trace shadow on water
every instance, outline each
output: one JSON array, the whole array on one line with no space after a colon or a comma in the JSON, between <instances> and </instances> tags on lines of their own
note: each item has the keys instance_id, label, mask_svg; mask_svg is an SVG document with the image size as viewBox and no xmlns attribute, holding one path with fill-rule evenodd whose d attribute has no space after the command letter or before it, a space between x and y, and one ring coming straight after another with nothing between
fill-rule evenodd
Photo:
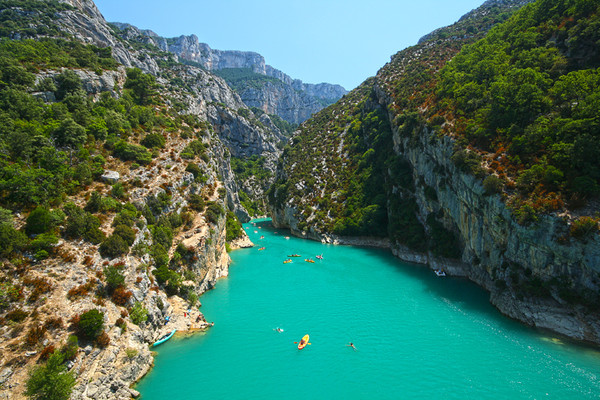
<instances>
[{"instance_id":1,"label":"shadow on water","mask_svg":"<svg viewBox=\"0 0 600 400\"><path fill-rule=\"evenodd\" d=\"M562 344L562 342L582 348L598 350L598 347L578 342L562 336L547 330L528 326L506 316L490 303L490 296L488 291L475 283L465 278L447 276L438 278L428 266L401 261L392 254L390 250L359 246L354 246L369 252L370 256L382 263L392 265L408 277L424 283L424 291L429 291L431 296L443 299L454 305L459 305L464 311L478 314L485 318L494 319L503 329L525 332L542 337L549 337ZM254 227L273 234L284 236L291 236L290 229L275 228L270 219L250 221Z\"/></svg>"}]
</instances>

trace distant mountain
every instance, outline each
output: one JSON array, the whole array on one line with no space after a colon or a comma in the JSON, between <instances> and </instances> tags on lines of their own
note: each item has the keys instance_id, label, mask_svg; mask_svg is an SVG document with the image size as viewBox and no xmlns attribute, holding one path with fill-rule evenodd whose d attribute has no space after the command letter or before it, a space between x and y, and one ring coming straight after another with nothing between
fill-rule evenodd
<instances>
[{"instance_id":1,"label":"distant mountain","mask_svg":"<svg viewBox=\"0 0 600 400\"><path fill-rule=\"evenodd\" d=\"M256 52L242 51L225 51L213 49L206 43L201 43L196 35L182 36L175 38L164 38L149 30L142 30L132 25L124 23L111 23L122 37L128 40L158 47L162 50L174 54L179 62L187 62L211 71L224 78L236 91L247 106L257 108L268 114L275 114L289 122L299 124L321 109L335 102L348 92L342 86L328 83L308 84L298 79L293 79L285 73L266 64L264 57Z\"/></svg>"}]
</instances>

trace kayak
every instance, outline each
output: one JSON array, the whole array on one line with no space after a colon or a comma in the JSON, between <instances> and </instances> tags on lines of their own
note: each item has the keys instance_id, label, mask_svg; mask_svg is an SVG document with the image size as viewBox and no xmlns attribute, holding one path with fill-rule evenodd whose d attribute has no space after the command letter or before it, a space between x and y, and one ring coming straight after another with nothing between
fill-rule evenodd
<instances>
[{"instance_id":1,"label":"kayak","mask_svg":"<svg viewBox=\"0 0 600 400\"><path fill-rule=\"evenodd\" d=\"M157 346L167 341L168 340L175 334L176 330L177 329L173 329L171 332L158 339L156 342L154 342L152 346Z\"/></svg>"},{"instance_id":2,"label":"kayak","mask_svg":"<svg viewBox=\"0 0 600 400\"><path fill-rule=\"evenodd\" d=\"M309 335L307 334L306 334L299 343L298 346L298 348L299 350L304 348L308 343L309 339Z\"/></svg>"}]
</instances>

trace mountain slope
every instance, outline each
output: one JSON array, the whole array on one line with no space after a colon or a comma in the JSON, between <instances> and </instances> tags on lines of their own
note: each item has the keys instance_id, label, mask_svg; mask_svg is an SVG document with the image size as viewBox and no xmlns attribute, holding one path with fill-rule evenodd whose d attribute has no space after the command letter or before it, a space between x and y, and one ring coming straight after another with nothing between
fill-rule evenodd
<instances>
[{"instance_id":1,"label":"mountain slope","mask_svg":"<svg viewBox=\"0 0 600 400\"><path fill-rule=\"evenodd\" d=\"M341 98L347 91L341 86L327 83L307 84L298 79L293 79L284 73L266 64L264 57L254 52L214 50L204 43L200 43L196 35L187 36L183 35L177 38L164 38L149 30L141 30L129 24L113 23L112 26L119 30L118 34L122 37L142 43L147 46L154 46L166 52L172 53L178 61L195 65L203 68L223 77L236 91L248 107L255 107L267 114L273 114L293 124L301 123L317 111Z\"/></svg>"},{"instance_id":2,"label":"mountain slope","mask_svg":"<svg viewBox=\"0 0 600 400\"><path fill-rule=\"evenodd\" d=\"M452 26L438 30L422 39L419 44L400 52L370 80L302 125L283 153L274 185L269 192L275 224L290 227L294 233L326 241L348 241L347 236L364 235L390 239L393 252L403 259L426 264L475 281L490 291L492 302L503 312L532 325L548 328L582 340L600 343L600 324L595 305L599 302L600 245L594 187L597 183L593 166L565 168L554 163L552 149L567 157L575 156L573 144L587 136L597 135L597 117L585 113L598 95L593 83L568 87L572 94L547 101L543 91L535 98L526 96L536 92L537 80L518 79L519 68L534 77L538 74L567 83L571 74L593 80L598 67L595 31L598 2L538 2L526 6L511 19L486 32L528 1L488 1ZM588 202L588 207L575 210L576 202L562 201L575 193ZM576 156L582 166L594 158L595 146L587 145L585 157ZM571 135L552 133L566 116L574 121L564 127ZM580 116L564 114L581 105ZM499 126L493 112L505 118ZM507 144L507 137L517 140Z\"/></svg>"},{"instance_id":3,"label":"mountain slope","mask_svg":"<svg viewBox=\"0 0 600 400\"><path fill-rule=\"evenodd\" d=\"M0 62L0 186L0 258L0 336L0 397L23 398L29 371L52 363L75 377L71 399L128 398L139 394L129 387L150 369L153 357L147 345L174 328L181 332L209 327L202 314L194 310L189 318L183 312L194 307L200 294L213 287L218 278L227 274L229 259L226 249L245 236L235 215L249 218L238 196L240 184L230 164L258 158L263 162L255 172L266 181L286 138L267 115L255 115L222 79L199 67L175 63L169 54L116 37L91 0L54 1L0 0ZM42 388L37 386L30 390L39 395Z\"/></svg>"}]
</instances>

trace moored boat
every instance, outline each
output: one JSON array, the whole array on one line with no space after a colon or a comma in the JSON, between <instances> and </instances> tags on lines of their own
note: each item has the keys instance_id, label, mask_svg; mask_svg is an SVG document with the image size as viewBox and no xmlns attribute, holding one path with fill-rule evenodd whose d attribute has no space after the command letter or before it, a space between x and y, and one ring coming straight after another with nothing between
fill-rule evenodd
<instances>
[{"instance_id":1,"label":"moored boat","mask_svg":"<svg viewBox=\"0 0 600 400\"><path fill-rule=\"evenodd\" d=\"M171 332L164 335L155 342L154 342L152 346L154 347L159 345L165 342L171 338L175 333L177 330L178 329L173 329Z\"/></svg>"}]
</instances>

